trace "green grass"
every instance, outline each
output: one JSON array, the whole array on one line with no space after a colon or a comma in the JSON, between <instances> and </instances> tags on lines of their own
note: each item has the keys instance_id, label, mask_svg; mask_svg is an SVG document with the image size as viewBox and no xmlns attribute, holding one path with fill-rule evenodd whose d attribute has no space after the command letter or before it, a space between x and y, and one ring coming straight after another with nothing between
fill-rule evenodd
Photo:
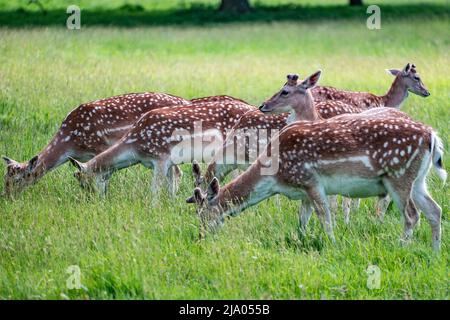
<instances>
[{"instance_id":1,"label":"green grass","mask_svg":"<svg viewBox=\"0 0 450 320\"><path fill-rule=\"evenodd\" d=\"M350 226L344 226L342 215L338 214L337 242L334 246L328 242L316 218L312 219L308 236L301 236L298 230L297 203L283 198L279 208L272 198L229 220L219 234L197 242L198 224L193 207L183 203L193 190L190 167L186 165L181 189L175 201L162 198L158 207L153 207L149 190L150 172L141 167L132 167L112 177L110 193L105 200L89 196L80 189L72 175L74 169L66 165L51 173L12 202L0 197L0 298L59 299L63 298L88 299L121 298L141 299L193 298L383 299L449 299L449 192L432 173L429 185L433 196L443 209L443 233L441 254L432 253L430 227L424 218L416 230L412 244L403 248L398 240L403 228L399 212L395 209L388 213L382 225L373 217L373 199L364 200L360 211L352 217ZM432 95L425 99L411 95L403 107L406 113L438 129L448 151L450 110L449 106L450 66L449 19L428 15L414 19L385 19L379 32L366 30L364 19L329 20L318 22L254 22L181 26L159 26L131 28L87 26L80 31L70 31L57 26L0 28L0 152L18 160L29 159L45 146L67 113L80 103L121 93L147 90L168 92L188 98L226 93L257 104L269 97L282 85L287 73L298 72L302 77L321 67L324 71L321 83L354 90L366 90L380 94L386 91L393 78L383 70L414 62ZM71 264L81 266L83 290L70 290L66 287L67 269ZM366 286L366 268L373 263L381 268L381 289L369 290ZM0 10L12 8L0 1Z\"/></svg>"}]
</instances>

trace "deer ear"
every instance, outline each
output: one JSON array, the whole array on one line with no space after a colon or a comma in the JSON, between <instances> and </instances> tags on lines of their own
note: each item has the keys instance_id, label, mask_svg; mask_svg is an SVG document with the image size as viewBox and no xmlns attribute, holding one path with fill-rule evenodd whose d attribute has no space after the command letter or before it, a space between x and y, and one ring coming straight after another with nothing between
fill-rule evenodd
<instances>
[{"instance_id":1,"label":"deer ear","mask_svg":"<svg viewBox=\"0 0 450 320\"><path fill-rule=\"evenodd\" d=\"M9 158L5 156L2 156L2 158L5 162L7 166L9 166L13 164L18 163L16 161Z\"/></svg>"},{"instance_id":2,"label":"deer ear","mask_svg":"<svg viewBox=\"0 0 450 320\"><path fill-rule=\"evenodd\" d=\"M305 89L313 88L318 82L320 78L322 70L319 70L317 71L308 77L300 83L300 86Z\"/></svg>"},{"instance_id":3,"label":"deer ear","mask_svg":"<svg viewBox=\"0 0 450 320\"><path fill-rule=\"evenodd\" d=\"M203 194L202 193L200 188L196 188L195 187L193 196L190 197L186 199L186 203L194 203L201 204L204 198Z\"/></svg>"},{"instance_id":4,"label":"deer ear","mask_svg":"<svg viewBox=\"0 0 450 320\"><path fill-rule=\"evenodd\" d=\"M220 185L218 180L215 176L210 183L208 187L207 195L208 197L208 201L210 201L214 199L219 193L220 189Z\"/></svg>"},{"instance_id":5,"label":"deer ear","mask_svg":"<svg viewBox=\"0 0 450 320\"><path fill-rule=\"evenodd\" d=\"M196 160L194 160L192 164L192 169L193 175L195 179L195 185L198 186L202 183L202 179L203 179L201 174L201 170L200 166Z\"/></svg>"},{"instance_id":6,"label":"deer ear","mask_svg":"<svg viewBox=\"0 0 450 320\"><path fill-rule=\"evenodd\" d=\"M411 68L411 64L409 63L404 67L403 72L403 74L406 75L410 72Z\"/></svg>"},{"instance_id":7,"label":"deer ear","mask_svg":"<svg viewBox=\"0 0 450 320\"><path fill-rule=\"evenodd\" d=\"M396 76L401 73L401 71L397 69L386 69L386 73L387 72L392 75L395 76Z\"/></svg>"},{"instance_id":8,"label":"deer ear","mask_svg":"<svg viewBox=\"0 0 450 320\"><path fill-rule=\"evenodd\" d=\"M82 163L71 157L68 158L72 165L78 169L80 171L85 171L85 164Z\"/></svg>"},{"instance_id":9,"label":"deer ear","mask_svg":"<svg viewBox=\"0 0 450 320\"><path fill-rule=\"evenodd\" d=\"M192 164L192 170L194 175L197 176L201 175L201 170L199 165L197 161L195 159Z\"/></svg>"},{"instance_id":10,"label":"deer ear","mask_svg":"<svg viewBox=\"0 0 450 320\"><path fill-rule=\"evenodd\" d=\"M35 170L34 169L37 163L38 157L39 156L36 156L34 157L30 160L29 160L27 168L29 171Z\"/></svg>"}]
</instances>

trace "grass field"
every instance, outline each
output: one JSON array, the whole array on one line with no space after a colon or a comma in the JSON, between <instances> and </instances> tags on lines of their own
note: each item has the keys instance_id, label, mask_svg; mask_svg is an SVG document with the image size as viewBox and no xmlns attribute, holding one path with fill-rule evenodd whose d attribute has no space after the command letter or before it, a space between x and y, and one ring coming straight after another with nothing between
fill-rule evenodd
<instances>
[{"instance_id":1,"label":"grass field","mask_svg":"<svg viewBox=\"0 0 450 320\"><path fill-rule=\"evenodd\" d=\"M104 199L87 195L80 189L72 175L75 169L65 164L14 200L0 199L0 299L107 299L114 298L137 299L255 298L312 299L449 299L449 188L443 186L433 172L428 183L433 196L443 209L442 251L438 255L431 250L431 231L425 218L416 230L412 244L404 248L399 242L403 226L397 209L390 210L383 224L373 216L373 199L363 200L361 210L352 217L350 226L344 225L342 215L338 215L335 246L328 242L316 218L312 219L308 235L304 237L298 231L297 203L283 198L279 208L272 198L229 220L218 234L198 243L198 224L193 207L183 202L191 193L193 184L189 165L185 166L182 187L175 201L163 197L157 207L152 207L149 186L151 172L141 167L131 167L113 176L108 197ZM298 72L302 77L320 68L324 71L321 84L383 94L393 79L383 69L403 67L407 62L414 62L431 94L427 99L411 95L403 107L411 116L436 128L449 151L450 38L449 7L439 0L434 8L408 17L408 6L403 16L382 16L382 30L370 31L365 26L365 8L353 11L341 19L325 16L320 21L283 19L267 22L254 19L215 24L167 25L107 26L103 22L84 25L78 32L64 29L65 14L63 9L61 23L50 20L64 5L57 6L56 1L43 1L49 10L56 9L46 18L32 18L17 8L28 8L19 1L0 1L0 153L21 161L29 159L44 147L68 112L81 103L126 92L161 91L189 98L208 95L227 94L258 104L273 94L284 82L286 73ZM83 289L71 290L66 287L67 268L72 265L80 266ZM366 267L375 264L381 269L381 288L373 290L367 288ZM25 21L7 22L8 12L17 12ZM160 1L154 1L157 10L170 10ZM189 1L169 1L175 9ZM109 6L100 1L92 10ZM121 1L112 1L112 8L120 7ZM148 4L144 6L146 12L153 8Z\"/></svg>"}]
</instances>

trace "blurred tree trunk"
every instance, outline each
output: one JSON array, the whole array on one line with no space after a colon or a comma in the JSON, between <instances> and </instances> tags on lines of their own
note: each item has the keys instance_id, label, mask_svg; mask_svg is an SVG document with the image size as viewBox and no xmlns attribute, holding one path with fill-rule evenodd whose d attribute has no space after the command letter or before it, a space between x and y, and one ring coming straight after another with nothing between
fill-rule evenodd
<instances>
[{"instance_id":1,"label":"blurred tree trunk","mask_svg":"<svg viewBox=\"0 0 450 320\"><path fill-rule=\"evenodd\" d=\"M362 6L363 4L362 0L350 0L350 6Z\"/></svg>"},{"instance_id":2,"label":"blurred tree trunk","mask_svg":"<svg viewBox=\"0 0 450 320\"><path fill-rule=\"evenodd\" d=\"M229 11L242 13L250 11L250 5L248 0L221 0L221 3L219 9L221 11Z\"/></svg>"}]
</instances>

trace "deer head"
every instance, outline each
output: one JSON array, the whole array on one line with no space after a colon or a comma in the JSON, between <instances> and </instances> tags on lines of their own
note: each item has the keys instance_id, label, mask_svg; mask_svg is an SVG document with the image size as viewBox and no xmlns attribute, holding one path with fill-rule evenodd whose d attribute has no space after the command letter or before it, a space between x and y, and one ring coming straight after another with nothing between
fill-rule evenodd
<instances>
[{"instance_id":1,"label":"deer head","mask_svg":"<svg viewBox=\"0 0 450 320\"><path fill-rule=\"evenodd\" d=\"M69 157L71 164L79 170L74 173L74 177L78 180L81 187L86 190L93 192L97 192L102 195L106 195L107 181L106 176L97 173L92 170L84 163L82 163L73 158Z\"/></svg>"},{"instance_id":2,"label":"deer head","mask_svg":"<svg viewBox=\"0 0 450 320\"><path fill-rule=\"evenodd\" d=\"M305 113L305 111L310 112L313 107L314 109L314 103L312 95L309 89L313 88L317 83L321 75L321 71L319 70L302 81L298 83L299 76L295 74L291 74L287 75L287 81L280 91L279 91L259 107L260 111L270 113L295 112L299 115Z\"/></svg>"},{"instance_id":3,"label":"deer head","mask_svg":"<svg viewBox=\"0 0 450 320\"><path fill-rule=\"evenodd\" d=\"M386 70L391 74L395 76L400 85L404 86L408 91L423 97L429 97L430 93L425 86L416 70L416 66L414 64L408 63L403 70L393 69Z\"/></svg>"},{"instance_id":4,"label":"deer head","mask_svg":"<svg viewBox=\"0 0 450 320\"><path fill-rule=\"evenodd\" d=\"M224 219L219 203L219 197L220 187L218 179L214 177L208 186L207 190L206 192L202 191L200 187L195 188L192 196L186 199L186 203L190 203L198 205L196 211L201 223L201 227L200 238L203 238L206 232L213 232L221 226L223 225ZM194 163L193 166L193 172L195 180L196 178L201 175L198 164Z\"/></svg>"},{"instance_id":5,"label":"deer head","mask_svg":"<svg viewBox=\"0 0 450 320\"><path fill-rule=\"evenodd\" d=\"M3 159L5 161L7 168L4 181L5 181L5 186L4 191L5 195L9 196L13 194L16 194L22 191L28 186L32 184L36 181L37 177L36 167L38 160L38 156L33 157L32 159L24 163L20 163L16 161L4 156Z\"/></svg>"}]
</instances>

